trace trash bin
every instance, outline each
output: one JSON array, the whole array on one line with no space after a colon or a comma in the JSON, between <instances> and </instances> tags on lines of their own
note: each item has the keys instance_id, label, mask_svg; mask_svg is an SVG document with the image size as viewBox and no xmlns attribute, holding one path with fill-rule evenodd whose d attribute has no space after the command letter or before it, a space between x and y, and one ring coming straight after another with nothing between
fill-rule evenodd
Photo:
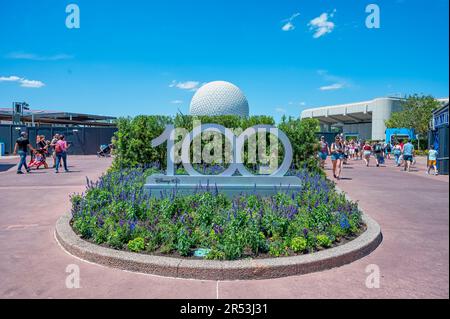
<instances>
[{"instance_id":1,"label":"trash bin","mask_svg":"<svg viewBox=\"0 0 450 319\"><path fill-rule=\"evenodd\" d=\"M5 143L1 142L0 143L0 156L5 156Z\"/></svg>"}]
</instances>

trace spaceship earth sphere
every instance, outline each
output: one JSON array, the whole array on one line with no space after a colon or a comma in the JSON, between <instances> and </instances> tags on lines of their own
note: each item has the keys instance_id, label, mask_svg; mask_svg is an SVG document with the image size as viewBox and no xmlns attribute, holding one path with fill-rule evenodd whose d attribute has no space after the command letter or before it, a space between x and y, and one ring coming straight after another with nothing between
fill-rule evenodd
<instances>
[{"instance_id":1,"label":"spaceship earth sphere","mask_svg":"<svg viewBox=\"0 0 450 319\"><path fill-rule=\"evenodd\" d=\"M236 115L246 117L249 115L249 107L248 102L242 91L238 87L231 83L223 81L216 81L205 84L198 89L191 101L190 108L190 115L207 115L211 116L224 115Z\"/></svg>"}]
</instances>

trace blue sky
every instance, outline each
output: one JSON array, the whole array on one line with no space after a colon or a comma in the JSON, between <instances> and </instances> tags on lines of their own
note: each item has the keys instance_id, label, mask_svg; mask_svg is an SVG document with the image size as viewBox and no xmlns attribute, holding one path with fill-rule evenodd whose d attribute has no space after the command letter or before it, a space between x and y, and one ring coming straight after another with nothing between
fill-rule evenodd
<instances>
[{"instance_id":1,"label":"blue sky","mask_svg":"<svg viewBox=\"0 0 450 319\"><path fill-rule=\"evenodd\" d=\"M448 98L449 61L448 0L396 0L372 1L352 0L286 0L268 1L244 0L111 1L89 0L67 1L57 0L23 1L1 0L0 8L0 107L9 107L13 101L26 101L35 109L46 109L119 116L143 114L162 114L173 115L179 110L187 114L190 101L198 86L208 81L223 80L236 84L243 90L249 101L251 114L270 114L279 119L282 114L298 116L303 108L366 100L386 95L420 93ZM366 16L365 7L375 2L381 9L381 28L369 30L365 24ZM80 29L67 29L65 7L72 2L80 7Z\"/></svg>"}]
</instances>

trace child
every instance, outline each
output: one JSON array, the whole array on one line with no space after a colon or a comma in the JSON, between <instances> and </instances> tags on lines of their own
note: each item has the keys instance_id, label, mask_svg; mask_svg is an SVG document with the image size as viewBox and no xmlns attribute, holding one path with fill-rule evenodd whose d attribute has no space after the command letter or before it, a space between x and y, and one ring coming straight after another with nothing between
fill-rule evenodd
<instances>
[{"instance_id":1,"label":"child","mask_svg":"<svg viewBox=\"0 0 450 319\"><path fill-rule=\"evenodd\" d=\"M428 153L428 169L426 173L429 174L432 167L434 168L434 174L435 176L438 175L437 166L437 157L438 153L434 148L432 145Z\"/></svg>"},{"instance_id":2,"label":"child","mask_svg":"<svg viewBox=\"0 0 450 319\"><path fill-rule=\"evenodd\" d=\"M48 165L46 162L45 153L42 151L40 150L35 152L35 156L34 157L31 161L28 166L31 168L32 167L38 169L42 166L43 166L47 169L48 169Z\"/></svg>"}]
</instances>

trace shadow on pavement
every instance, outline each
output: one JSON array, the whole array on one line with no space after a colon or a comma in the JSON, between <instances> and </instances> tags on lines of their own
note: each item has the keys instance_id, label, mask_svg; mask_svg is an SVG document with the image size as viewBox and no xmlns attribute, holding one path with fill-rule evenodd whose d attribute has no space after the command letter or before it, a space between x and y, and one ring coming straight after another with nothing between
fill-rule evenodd
<instances>
[{"instance_id":1,"label":"shadow on pavement","mask_svg":"<svg viewBox=\"0 0 450 319\"><path fill-rule=\"evenodd\" d=\"M0 164L0 172L4 172L7 171L11 168L17 165L15 164Z\"/></svg>"}]
</instances>

